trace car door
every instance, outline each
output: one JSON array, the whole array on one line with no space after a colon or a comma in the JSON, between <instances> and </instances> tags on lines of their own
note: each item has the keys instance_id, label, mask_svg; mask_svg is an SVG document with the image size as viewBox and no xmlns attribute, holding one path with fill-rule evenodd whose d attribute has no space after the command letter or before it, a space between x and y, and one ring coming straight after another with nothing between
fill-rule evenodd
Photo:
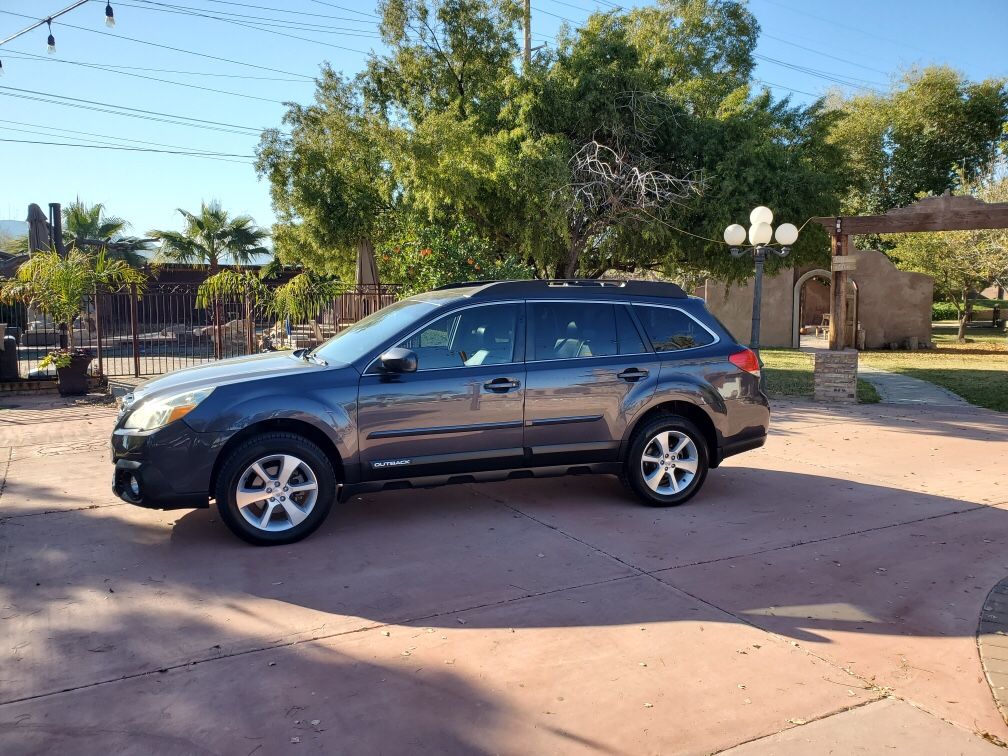
<instances>
[{"instance_id":1,"label":"car door","mask_svg":"<svg viewBox=\"0 0 1008 756\"><path fill-rule=\"evenodd\" d=\"M364 372L359 385L358 426L362 475L365 479L392 479L506 468L519 464L523 456L523 421L525 370L523 362L524 303L508 302L464 307L427 323L396 345L417 353L417 372L387 375L376 361Z\"/></svg>"},{"instance_id":2,"label":"car door","mask_svg":"<svg viewBox=\"0 0 1008 756\"><path fill-rule=\"evenodd\" d=\"M659 362L643 338L627 306L620 302L546 301L528 301L528 332L526 354L527 382L525 394L525 446L531 448L533 465L615 461L628 421L654 392L659 372Z\"/></svg>"}]
</instances>

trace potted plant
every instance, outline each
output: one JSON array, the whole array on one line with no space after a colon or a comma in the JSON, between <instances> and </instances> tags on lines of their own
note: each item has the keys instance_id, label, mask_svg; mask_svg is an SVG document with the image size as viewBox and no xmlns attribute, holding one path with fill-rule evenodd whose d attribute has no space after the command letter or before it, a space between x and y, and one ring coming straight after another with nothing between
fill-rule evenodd
<instances>
[{"instance_id":1,"label":"potted plant","mask_svg":"<svg viewBox=\"0 0 1008 756\"><path fill-rule=\"evenodd\" d=\"M60 393L65 395L82 394L87 392L87 370L92 358L90 353L75 346L73 323L81 311L84 298L94 294L98 286L115 287L127 284L143 285L145 278L142 273L122 260L108 258L103 250L96 255L72 247L64 257L53 250L35 253L17 269L14 277L0 285L0 301L19 301L51 317L66 335L65 343L61 334L61 347L51 350L40 362L40 367L56 366Z\"/></svg>"}]
</instances>

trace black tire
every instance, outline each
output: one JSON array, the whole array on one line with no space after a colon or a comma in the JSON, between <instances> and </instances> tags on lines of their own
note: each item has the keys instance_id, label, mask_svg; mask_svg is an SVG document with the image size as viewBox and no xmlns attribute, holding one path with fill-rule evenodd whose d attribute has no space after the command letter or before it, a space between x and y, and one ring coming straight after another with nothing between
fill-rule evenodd
<instances>
[{"instance_id":1,"label":"black tire","mask_svg":"<svg viewBox=\"0 0 1008 756\"><path fill-rule=\"evenodd\" d=\"M293 543L307 537L319 527L328 515L336 496L337 484L332 465L328 457L316 444L295 433L273 432L252 437L228 453L221 466L216 482L214 494L222 520L235 535L254 545L276 545ZM272 456L280 458L284 456L295 458L304 464L294 470L292 486L316 484L315 497L303 520L295 524L285 511L286 506L274 501L271 511L275 511L266 527L285 527L279 530L267 530L252 524L236 503L239 484L254 484L261 479L249 473L250 467L256 462ZM273 499L266 500L264 493L263 501L245 508L250 518L267 507ZM294 491L304 503L310 494ZM294 496L288 493L291 504L295 501ZM270 485L270 481L263 481L263 486ZM280 496L279 488L275 496ZM301 516L292 509L294 515Z\"/></svg>"},{"instance_id":2,"label":"black tire","mask_svg":"<svg viewBox=\"0 0 1008 756\"><path fill-rule=\"evenodd\" d=\"M656 417L635 430L629 445L622 476L639 499L648 506L665 507L682 504L694 496L702 487L709 468L709 454L705 437L693 423L680 416L668 414ZM662 463L641 464L646 449L653 458L658 447L652 445L652 440L666 432L674 433L680 441L685 436L692 444L692 449L688 444L679 455L682 459L673 457L669 448L669 458L661 454ZM654 490L645 479L645 467L650 474L651 483L657 482L660 490ZM696 470L686 483L686 472L695 463ZM672 468L663 472L666 465ZM674 490L681 484L681 489Z\"/></svg>"}]
</instances>

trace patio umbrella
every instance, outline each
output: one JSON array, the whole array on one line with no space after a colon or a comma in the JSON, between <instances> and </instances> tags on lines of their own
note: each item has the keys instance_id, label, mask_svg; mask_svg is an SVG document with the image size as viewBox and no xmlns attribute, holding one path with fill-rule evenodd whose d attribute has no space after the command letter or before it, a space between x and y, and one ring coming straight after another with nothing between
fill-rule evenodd
<instances>
[{"instance_id":1,"label":"patio umbrella","mask_svg":"<svg viewBox=\"0 0 1008 756\"><path fill-rule=\"evenodd\" d=\"M52 249L51 228L46 215L38 204L32 203L29 207L27 220L28 226L29 248L31 252L46 251Z\"/></svg>"},{"instance_id":2,"label":"patio umbrella","mask_svg":"<svg viewBox=\"0 0 1008 756\"><path fill-rule=\"evenodd\" d=\"M379 279L373 246L369 239L364 239L358 244L357 259L356 281L358 293L364 295L360 298L361 310L357 315L358 318L375 311L379 308Z\"/></svg>"},{"instance_id":3,"label":"patio umbrella","mask_svg":"<svg viewBox=\"0 0 1008 756\"><path fill-rule=\"evenodd\" d=\"M369 240L365 239L359 243L357 253L356 283L358 287L376 287L380 284L379 279L373 246Z\"/></svg>"}]
</instances>

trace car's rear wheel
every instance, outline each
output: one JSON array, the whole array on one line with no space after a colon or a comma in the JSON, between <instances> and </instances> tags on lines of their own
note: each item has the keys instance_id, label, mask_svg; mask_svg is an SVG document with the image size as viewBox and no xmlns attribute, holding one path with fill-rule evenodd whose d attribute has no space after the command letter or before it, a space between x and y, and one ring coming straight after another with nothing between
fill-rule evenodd
<instances>
[{"instance_id":1,"label":"car's rear wheel","mask_svg":"<svg viewBox=\"0 0 1008 756\"><path fill-rule=\"evenodd\" d=\"M682 417L674 415L661 415L647 422L633 434L625 462L624 477L631 488L642 502L650 506L673 506L683 503L696 494L703 484L709 467L708 449L703 435L693 423Z\"/></svg>"},{"instance_id":2,"label":"car's rear wheel","mask_svg":"<svg viewBox=\"0 0 1008 756\"><path fill-rule=\"evenodd\" d=\"M266 433L251 438L230 452L221 467L217 479L215 497L223 521L240 538L257 545L273 545L291 543L306 537L320 526L329 512L336 494L336 481L331 462L318 446L300 435L289 433Z\"/></svg>"}]
</instances>

